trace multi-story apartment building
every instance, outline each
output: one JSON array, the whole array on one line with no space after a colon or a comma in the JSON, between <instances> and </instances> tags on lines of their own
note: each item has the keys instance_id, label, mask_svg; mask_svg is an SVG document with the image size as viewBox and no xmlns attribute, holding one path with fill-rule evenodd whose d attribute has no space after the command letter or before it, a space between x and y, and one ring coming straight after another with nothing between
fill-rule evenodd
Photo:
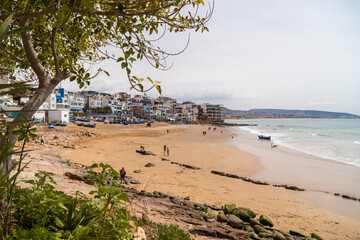
<instances>
[{"instance_id":1,"label":"multi-story apartment building","mask_svg":"<svg viewBox=\"0 0 360 240\"><path fill-rule=\"evenodd\" d=\"M83 94L80 92L68 92L68 100L70 107L70 111L77 112L82 112L84 108L84 103L85 103Z\"/></svg>"},{"instance_id":2,"label":"multi-story apartment building","mask_svg":"<svg viewBox=\"0 0 360 240\"><path fill-rule=\"evenodd\" d=\"M222 104L213 104L205 103L200 105L204 110L205 114L208 116L208 120L215 123L220 122L220 123L224 122L224 108Z\"/></svg>"},{"instance_id":3,"label":"multi-story apartment building","mask_svg":"<svg viewBox=\"0 0 360 240\"><path fill-rule=\"evenodd\" d=\"M70 105L68 99L68 91L67 91L63 88L58 88L60 89L55 89L56 99L56 105L57 109L68 110L70 109Z\"/></svg>"}]
</instances>

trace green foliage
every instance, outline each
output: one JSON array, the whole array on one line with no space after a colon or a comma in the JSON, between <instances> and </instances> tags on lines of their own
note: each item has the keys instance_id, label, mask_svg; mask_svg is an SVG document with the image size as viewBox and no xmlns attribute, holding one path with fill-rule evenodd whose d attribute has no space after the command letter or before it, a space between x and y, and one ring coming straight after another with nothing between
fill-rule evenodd
<instances>
[{"instance_id":1,"label":"green foliage","mask_svg":"<svg viewBox=\"0 0 360 240\"><path fill-rule=\"evenodd\" d=\"M52 240L67 239L133 239L133 228L129 223L131 217L124 207L130 202L128 198L119 188L105 186L107 177L118 178L118 174L110 165L101 163L102 164L94 164L87 173L88 178L92 179L91 184L97 187L96 190L89 192L96 198L92 199L85 198L81 193L77 192L75 197L67 195L63 192L54 190L55 181L49 173L43 172L35 174L37 179L26 181L32 187L24 188L15 187L13 201L13 213L11 217L16 224L6 239L48 239ZM181 239L186 240L191 239L189 234L185 232L175 225L163 225L152 222L145 222L139 221L137 224L150 227L148 234L150 239L168 240L173 239ZM92 170L100 168L99 173Z\"/></svg>"},{"instance_id":2,"label":"green foliage","mask_svg":"<svg viewBox=\"0 0 360 240\"><path fill-rule=\"evenodd\" d=\"M94 64L107 60L112 60L118 62L119 66L126 71L131 87L139 91L147 91L155 87L161 95L161 88L159 83L148 78L137 78L131 74L134 62L145 58L154 68L167 69L166 57L182 53L168 53L155 45L156 39L160 39L165 32L184 32L191 29L197 31L208 31L206 25L212 15L212 8L209 4L209 11L200 11L205 5L204 0L179 0L163 1L145 0L140 2L129 0L116 1L80 0L68 0L56 1L40 0L33 4L26 0L4 1L1 7L0 19L6 20L0 29L5 28L0 32L13 31L13 35L4 35L7 51L0 51L0 68L9 69L13 72L21 70L34 80L36 74L38 78L41 70L31 69L35 66L28 63L33 60L25 52L25 46L20 35L20 30L14 33L14 30L20 29L31 35L30 40L37 54L38 62L50 75L60 74L64 70L70 75L70 81L76 81L80 88L90 85L90 80L101 72L109 76L110 74L105 70L100 68L94 73L85 67L87 63ZM105 48L110 45L118 50L109 52ZM150 86L147 90L142 80L146 80ZM11 55L16 57L9 58Z\"/></svg>"},{"instance_id":3,"label":"green foliage","mask_svg":"<svg viewBox=\"0 0 360 240\"><path fill-rule=\"evenodd\" d=\"M112 111L111 107L107 106L103 107L98 107L93 111L96 113L103 113L107 114L108 113L112 113Z\"/></svg>"},{"instance_id":4,"label":"green foliage","mask_svg":"<svg viewBox=\"0 0 360 240\"><path fill-rule=\"evenodd\" d=\"M90 170L86 171L85 177L89 179L85 182L91 185L101 186L101 187L105 186L108 182L110 179L112 182L113 186L117 187L121 187L120 182L119 173L108 164L106 164L102 163L98 164L97 163L90 166ZM100 169L101 171L100 172L94 171L96 169Z\"/></svg>"},{"instance_id":5,"label":"green foliage","mask_svg":"<svg viewBox=\"0 0 360 240\"><path fill-rule=\"evenodd\" d=\"M174 240L172 239L181 240L191 240L189 233L186 233L176 225L172 225L172 224L168 225L164 225L153 222L148 222L140 220L138 223L139 226L145 226L150 229L146 232L147 234L148 239L169 240Z\"/></svg>"},{"instance_id":6,"label":"green foliage","mask_svg":"<svg viewBox=\"0 0 360 240\"><path fill-rule=\"evenodd\" d=\"M29 188L15 188L13 202L15 211L12 217L17 221L17 225L11 233L8 239L24 239L21 237L31 236L35 233L39 234L39 239L83 239L84 237L96 239L103 239L111 237L113 239L130 239L132 234L131 231L132 227L128 221L129 214L124 207L126 203L129 203L129 199L121 190L104 186L104 184L99 184L97 189L91 192L96 197L94 200L83 198L78 192L75 197L69 196L60 191L55 191L53 184L57 184L48 173L43 172L36 174L37 180L26 181L33 187ZM99 183L99 181L94 182Z\"/></svg>"}]
</instances>

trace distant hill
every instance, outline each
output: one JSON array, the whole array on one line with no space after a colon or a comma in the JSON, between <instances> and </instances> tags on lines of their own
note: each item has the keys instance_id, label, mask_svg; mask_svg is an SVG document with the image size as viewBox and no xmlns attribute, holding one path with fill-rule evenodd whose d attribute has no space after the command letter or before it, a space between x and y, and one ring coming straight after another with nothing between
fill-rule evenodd
<instances>
[{"instance_id":1,"label":"distant hill","mask_svg":"<svg viewBox=\"0 0 360 240\"><path fill-rule=\"evenodd\" d=\"M273 109L252 109L247 111L239 110L233 110L226 108L224 108L225 117L229 118L360 118L360 116L352 114L339 112L332 112L312 110L295 110Z\"/></svg>"}]
</instances>

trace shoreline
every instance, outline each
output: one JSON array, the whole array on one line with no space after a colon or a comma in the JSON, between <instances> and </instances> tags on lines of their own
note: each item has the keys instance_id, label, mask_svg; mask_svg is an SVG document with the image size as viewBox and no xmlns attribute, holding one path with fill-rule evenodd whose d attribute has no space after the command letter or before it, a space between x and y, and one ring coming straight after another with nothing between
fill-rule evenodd
<instances>
[{"instance_id":1,"label":"shoreline","mask_svg":"<svg viewBox=\"0 0 360 240\"><path fill-rule=\"evenodd\" d=\"M238 128L233 130L244 140L239 144L233 142L229 143L237 146L240 150L247 151L259 157L265 169L251 176L256 180L265 181L274 184L288 184L296 186L307 190L298 194L312 201L320 207L328 211L358 220L360 220L360 199L360 187L356 186L360 179L360 167L314 156L282 146L271 150L269 143L256 140L256 134L252 134L242 128ZM351 200L342 198L341 195L346 195L358 198L358 200ZM330 201L333 204L323 204ZM341 194L337 197L333 194Z\"/></svg>"},{"instance_id":2,"label":"shoreline","mask_svg":"<svg viewBox=\"0 0 360 240\"><path fill-rule=\"evenodd\" d=\"M280 229L292 229L307 232L317 232L326 239L339 239L339 236L345 236L349 239L356 239L360 236L360 232L352 232L352 226L360 226L359 221L331 214L318 206L312 201L296 192L270 186L258 185L234 179L229 179L211 174L210 170L219 170L247 177L255 176L259 173L267 169L261 165L261 158L247 151L241 150L232 145L228 144L233 134L232 128L224 127L218 127L216 131L208 131L207 136L202 136L201 131L207 130L208 126L192 125L159 125L149 128L145 128L141 126L135 126L126 128L108 125L100 125L96 131L102 132L102 136L81 141L78 148L69 150L63 157L69 158L77 162L89 165L95 162L107 162L116 169L125 166L128 174L140 180L141 184L135 186L138 190L159 191L178 196L189 197L193 201L219 205L234 203L240 206L246 207L265 214L276 221L275 225ZM202 168L199 170L190 170L160 159L163 157L162 148L165 143L170 147L170 157L165 156L172 161L195 166ZM147 151L152 152L158 156L143 156L134 151L143 145ZM148 163L152 163L156 166L148 168L143 166ZM141 173L134 174L133 170L141 170ZM166 134L166 129L170 129L170 134Z\"/></svg>"}]
</instances>

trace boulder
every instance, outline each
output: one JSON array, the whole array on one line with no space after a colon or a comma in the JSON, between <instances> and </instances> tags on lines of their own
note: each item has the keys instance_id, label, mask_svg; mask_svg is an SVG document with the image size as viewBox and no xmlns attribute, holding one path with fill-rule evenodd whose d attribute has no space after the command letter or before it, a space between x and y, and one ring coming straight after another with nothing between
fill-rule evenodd
<instances>
[{"instance_id":1,"label":"boulder","mask_svg":"<svg viewBox=\"0 0 360 240\"><path fill-rule=\"evenodd\" d=\"M254 225L253 227L254 231L258 234L261 232L263 232L270 233L270 232L266 230L266 229L259 225Z\"/></svg>"},{"instance_id":2,"label":"boulder","mask_svg":"<svg viewBox=\"0 0 360 240\"><path fill-rule=\"evenodd\" d=\"M170 197L170 201L175 204L180 205L181 205L182 201L178 198L174 197Z\"/></svg>"},{"instance_id":3,"label":"boulder","mask_svg":"<svg viewBox=\"0 0 360 240\"><path fill-rule=\"evenodd\" d=\"M248 222L251 217L250 216L247 212L248 211L242 208L237 208L235 209L231 212L242 220Z\"/></svg>"},{"instance_id":4,"label":"boulder","mask_svg":"<svg viewBox=\"0 0 360 240\"><path fill-rule=\"evenodd\" d=\"M139 170L135 170L132 172L137 173L141 173L143 171Z\"/></svg>"},{"instance_id":5,"label":"boulder","mask_svg":"<svg viewBox=\"0 0 360 240\"><path fill-rule=\"evenodd\" d=\"M273 239L276 240L286 240L286 237L284 235L277 231L275 231L273 235Z\"/></svg>"},{"instance_id":6,"label":"boulder","mask_svg":"<svg viewBox=\"0 0 360 240\"><path fill-rule=\"evenodd\" d=\"M139 227L137 227L135 231L134 238L134 240L145 240L147 239L146 234L143 228Z\"/></svg>"},{"instance_id":7,"label":"boulder","mask_svg":"<svg viewBox=\"0 0 360 240\"><path fill-rule=\"evenodd\" d=\"M257 234L259 235L257 236L264 238L270 238L274 236L270 233L268 232L261 232Z\"/></svg>"},{"instance_id":8,"label":"boulder","mask_svg":"<svg viewBox=\"0 0 360 240\"><path fill-rule=\"evenodd\" d=\"M145 163L145 167L154 167L155 165L151 163L147 163L146 165Z\"/></svg>"},{"instance_id":9,"label":"boulder","mask_svg":"<svg viewBox=\"0 0 360 240\"><path fill-rule=\"evenodd\" d=\"M239 229L241 229L243 224L243 221L239 218L236 216L232 214L230 214L227 220L227 224L234 228Z\"/></svg>"},{"instance_id":10,"label":"boulder","mask_svg":"<svg viewBox=\"0 0 360 240\"><path fill-rule=\"evenodd\" d=\"M227 218L223 212L220 212L217 216L217 221L220 222L227 222Z\"/></svg>"},{"instance_id":11,"label":"boulder","mask_svg":"<svg viewBox=\"0 0 360 240\"><path fill-rule=\"evenodd\" d=\"M228 204L230 205L225 204L224 209L224 213L227 214L232 214L233 210L237 207L236 206L235 204Z\"/></svg>"},{"instance_id":12,"label":"boulder","mask_svg":"<svg viewBox=\"0 0 360 240\"><path fill-rule=\"evenodd\" d=\"M260 225L261 225L259 221L252 218L250 218L249 222L251 226Z\"/></svg>"},{"instance_id":13,"label":"boulder","mask_svg":"<svg viewBox=\"0 0 360 240\"><path fill-rule=\"evenodd\" d=\"M184 200L183 205L191 209L195 209L195 207L194 203L193 203L189 201L185 201Z\"/></svg>"},{"instance_id":14,"label":"boulder","mask_svg":"<svg viewBox=\"0 0 360 240\"><path fill-rule=\"evenodd\" d=\"M322 240L324 239L315 233L311 233L311 238L313 238L317 240Z\"/></svg>"},{"instance_id":15,"label":"boulder","mask_svg":"<svg viewBox=\"0 0 360 240\"><path fill-rule=\"evenodd\" d=\"M243 230L249 232L254 232L254 230L250 225L249 223L243 223Z\"/></svg>"},{"instance_id":16,"label":"boulder","mask_svg":"<svg viewBox=\"0 0 360 240\"><path fill-rule=\"evenodd\" d=\"M294 236L305 237L305 235L296 231L292 230L290 230L289 233Z\"/></svg>"},{"instance_id":17,"label":"boulder","mask_svg":"<svg viewBox=\"0 0 360 240\"><path fill-rule=\"evenodd\" d=\"M272 227L274 226L272 222L269 218L264 215L261 215L259 219L260 223L265 226L269 226Z\"/></svg>"},{"instance_id":18,"label":"boulder","mask_svg":"<svg viewBox=\"0 0 360 240\"><path fill-rule=\"evenodd\" d=\"M65 172L64 175L70 179L73 180L84 181L84 178L75 174L69 172Z\"/></svg>"},{"instance_id":19,"label":"boulder","mask_svg":"<svg viewBox=\"0 0 360 240\"><path fill-rule=\"evenodd\" d=\"M251 239L260 240L262 239L254 232L251 232L250 235Z\"/></svg>"}]
</instances>

